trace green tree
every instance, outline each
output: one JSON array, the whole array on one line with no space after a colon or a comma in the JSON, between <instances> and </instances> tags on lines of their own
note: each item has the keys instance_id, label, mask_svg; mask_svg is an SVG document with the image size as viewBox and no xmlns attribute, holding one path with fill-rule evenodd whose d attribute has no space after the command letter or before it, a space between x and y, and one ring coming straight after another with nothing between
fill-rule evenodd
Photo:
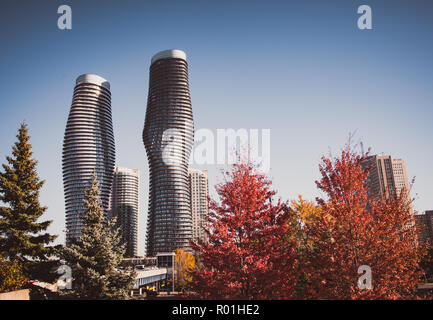
<instances>
[{"instance_id":1,"label":"green tree","mask_svg":"<svg viewBox=\"0 0 433 320\"><path fill-rule=\"evenodd\" d=\"M44 181L40 180L36 171L37 161L32 158L32 154L27 125L22 122L17 135L18 140L12 148L12 156L6 156L8 164L3 164L4 172L0 172L0 200L5 206L0 207L0 255L12 261L20 260L23 266L23 271L30 279L53 280L54 274L46 271L55 268L56 260L50 259L55 252L55 247L49 245L57 236L45 232L52 221L38 221L46 210L48 208L40 205L39 196Z\"/></svg>"},{"instance_id":2,"label":"green tree","mask_svg":"<svg viewBox=\"0 0 433 320\"><path fill-rule=\"evenodd\" d=\"M115 224L115 218L106 222L101 204L99 184L95 172L92 178L91 184L89 189L85 191L85 198L84 202L86 210L82 217L84 226L79 240L62 250L61 256L72 270L72 290L65 290L65 293L68 297L78 299L127 299L135 281L136 273L132 270L122 270L118 269L122 262L123 257L125 253L125 245L121 243L121 238L118 228L114 228Z\"/></svg>"}]
</instances>

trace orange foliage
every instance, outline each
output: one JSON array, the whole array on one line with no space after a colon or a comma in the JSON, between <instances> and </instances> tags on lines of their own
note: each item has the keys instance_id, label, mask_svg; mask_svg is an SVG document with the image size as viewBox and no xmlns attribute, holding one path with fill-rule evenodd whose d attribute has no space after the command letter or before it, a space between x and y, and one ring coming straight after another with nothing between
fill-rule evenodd
<instances>
[{"instance_id":1,"label":"orange foliage","mask_svg":"<svg viewBox=\"0 0 433 320\"><path fill-rule=\"evenodd\" d=\"M322 214L305 224L305 232L314 244L314 249L305 264L305 270L308 280L306 291L306 298L325 299L403 299L415 297L416 286L422 274L419 268L420 259L424 253L422 248L417 245L415 228L409 206L402 192L400 196L377 199L368 198L366 184L369 170L362 165L365 157L354 152L348 144L339 157L334 159L323 157L320 167L321 181L316 181L317 187L327 195L326 199L316 198ZM357 284L359 276L358 269L361 265L370 266L372 274L372 289L360 289Z\"/></svg>"}]
</instances>

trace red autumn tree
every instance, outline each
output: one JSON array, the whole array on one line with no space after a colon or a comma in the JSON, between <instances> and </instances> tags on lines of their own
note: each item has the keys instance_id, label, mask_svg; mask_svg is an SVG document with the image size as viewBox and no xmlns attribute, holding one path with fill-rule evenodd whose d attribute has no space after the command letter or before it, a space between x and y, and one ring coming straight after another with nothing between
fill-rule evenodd
<instances>
[{"instance_id":1,"label":"red autumn tree","mask_svg":"<svg viewBox=\"0 0 433 320\"><path fill-rule=\"evenodd\" d=\"M198 259L197 268L191 272L192 280L189 290L191 297L206 299L279 299L292 297L294 287L296 283L296 246L295 241L287 241L286 236L288 232L287 215L287 206L279 200L274 200L275 191L271 190L271 181L250 164L235 164L230 172L225 172L225 182L215 187L220 197L220 202L210 201L210 222L207 230L208 242L192 243L192 247L196 252Z\"/></svg>"},{"instance_id":2,"label":"red autumn tree","mask_svg":"<svg viewBox=\"0 0 433 320\"><path fill-rule=\"evenodd\" d=\"M305 225L305 231L314 244L310 259L306 263L309 284L306 291L307 298L326 299L405 299L414 297L417 283L421 275L419 264L423 249L416 244L416 231L410 209L410 204L404 192L396 196L369 198L367 184L369 169L365 165L366 157L358 154L348 144L338 159L323 157L320 165L321 181L316 181L317 187L326 194L326 199L316 198L322 214ZM364 273L358 274L358 268L363 265L371 267L371 289L366 288L362 289L358 286L358 280Z\"/></svg>"}]
</instances>

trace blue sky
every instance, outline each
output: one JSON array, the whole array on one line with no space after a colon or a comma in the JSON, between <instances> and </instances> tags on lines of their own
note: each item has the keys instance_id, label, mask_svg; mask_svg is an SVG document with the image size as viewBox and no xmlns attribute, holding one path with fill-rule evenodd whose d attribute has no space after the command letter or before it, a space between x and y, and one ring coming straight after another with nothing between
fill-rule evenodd
<instances>
[{"instance_id":1,"label":"blue sky","mask_svg":"<svg viewBox=\"0 0 433 320\"><path fill-rule=\"evenodd\" d=\"M65 221L61 163L62 142L76 77L83 73L96 73L110 81L117 165L141 170L139 236L139 251L143 252L147 204L148 174L147 160L141 137L145 116L150 59L157 51L174 48L184 50L188 57L191 95L196 128L271 129L271 176L282 199L295 199L299 193L309 200L320 195L313 182L319 178L318 164L321 156L331 150L335 154L343 147L350 132L356 132L355 141L361 140L376 153L405 159L409 176L417 178L411 195L416 196L415 209L422 211L433 208L432 168L433 102L433 2L416 0L388 1L384 0L236 1L18 1L7 0L0 3L0 90L1 94L0 141L1 163L10 152L19 123L25 119L28 124L40 176L47 181L41 195L41 202L49 207L46 218L55 220L49 231L60 235L58 242L63 242ZM373 30L357 29L357 7L363 4L371 5L373 15ZM72 7L72 30L58 30L57 25L57 8L64 3ZM209 169L211 190L220 179L219 166L196 166Z\"/></svg>"}]
</instances>

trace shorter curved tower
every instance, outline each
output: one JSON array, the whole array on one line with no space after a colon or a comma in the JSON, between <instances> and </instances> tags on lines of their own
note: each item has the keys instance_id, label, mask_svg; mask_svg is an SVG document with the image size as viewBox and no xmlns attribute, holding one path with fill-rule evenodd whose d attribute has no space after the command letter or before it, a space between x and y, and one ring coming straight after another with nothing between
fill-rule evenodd
<instances>
[{"instance_id":1,"label":"shorter curved tower","mask_svg":"<svg viewBox=\"0 0 433 320\"><path fill-rule=\"evenodd\" d=\"M63 155L62 162L66 215L66 240L67 246L72 240L80 237L83 226L80 215L84 213L84 191L89 185L94 170L100 183L101 193L101 200L105 213L108 211L113 175L115 156L115 147L112 123L111 106L111 95L109 82L100 76L92 74L82 74L76 80L72 104L67 122L63 145Z\"/></svg>"}]
</instances>

